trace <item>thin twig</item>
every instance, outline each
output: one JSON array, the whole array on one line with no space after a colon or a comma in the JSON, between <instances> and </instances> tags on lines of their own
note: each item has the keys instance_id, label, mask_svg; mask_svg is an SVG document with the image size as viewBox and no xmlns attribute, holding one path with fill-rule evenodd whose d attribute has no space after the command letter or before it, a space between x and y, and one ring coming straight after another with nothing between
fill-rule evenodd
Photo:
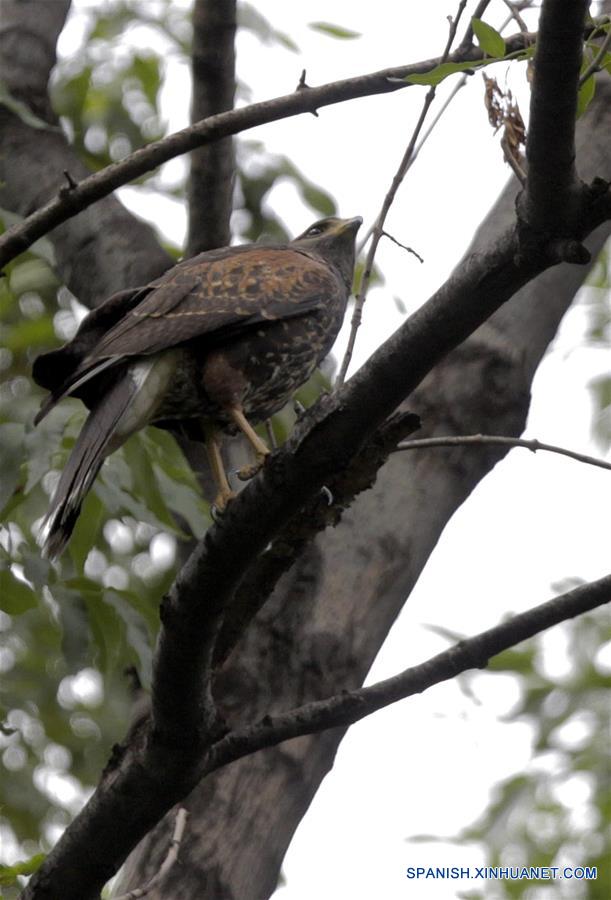
<instances>
[{"instance_id":1,"label":"thin twig","mask_svg":"<svg viewBox=\"0 0 611 900\"><path fill-rule=\"evenodd\" d=\"M444 114L449 106L455 98L458 93L464 86L471 74L467 73L463 73L444 102L432 121L428 128L424 133L420 141L416 146L413 153L410 165L414 162L426 142Z\"/></svg>"},{"instance_id":2,"label":"thin twig","mask_svg":"<svg viewBox=\"0 0 611 900\"><path fill-rule=\"evenodd\" d=\"M562 447L541 442L536 439L525 439L502 436L476 434L472 435L453 436L419 439L403 441L397 445L396 450L413 450L437 447L472 445L502 445L525 448L535 452L541 450L554 453L568 457L584 463L606 469L611 471L611 463L598 458L576 452Z\"/></svg>"},{"instance_id":3,"label":"thin twig","mask_svg":"<svg viewBox=\"0 0 611 900\"><path fill-rule=\"evenodd\" d=\"M69 170L65 169L64 168L63 172L68 184L68 188L71 190L75 189L78 185L77 181L73 178Z\"/></svg>"},{"instance_id":4,"label":"thin twig","mask_svg":"<svg viewBox=\"0 0 611 900\"><path fill-rule=\"evenodd\" d=\"M384 230L382 231L382 235L390 239L395 244L413 255L422 263L424 262L423 258L412 248L404 244L399 241L391 234Z\"/></svg>"},{"instance_id":5,"label":"thin twig","mask_svg":"<svg viewBox=\"0 0 611 900\"><path fill-rule=\"evenodd\" d=\"M167 873L173 866L177 859L184 833L189 812L184 808L180 807L177 812L174 829L168 852L160 868L150 881L143 888L137 888L119 896L114 900L136 900L147 895L155 887L161 882Z\"/></svg>"},{"instance_id":6,"label":"thin twig","mask_svg":"<svg viewBox=\"0 0 611 900\"><path fill-rule=\"evenodd\" d=\"M269 446L273 449L277 449L278 445L275 434L271 418L265 419L265 425L266 433L268 438Z\"/></svg>"},{"instance_id":7,"label":"thin twig","mask_svg":"<svg viewBox=\"0 0 611 900\"><path fill-rule=\"evenodd\" d=\"M527 176L525 171L512 151L507 138L505 134L501 139L501 148L502 148L505 160L523 186L525 185Z\"/></svg>"},{"instance_id":8,"label":"thin twig","mask_svg":"<svg viewBox=\"0 0 611 900\"><path fill-rule=\"evenodd\" d=\"M507 21L507 23L514 19L515 21L522 32L525 33L529 30L528 29L524 20L521 16L517 5L509 0L504 0L504 2L511 14Z\"/></svg>"},{"instance_id":9,"label":"thin twig","mask_svg":"<svg viewBox=\"0 0 611 900\"><path fill-rule=\"evenodd\" d=\"M611 43L611 25L600 47L598 52L590 64L579 78L579 86L581 87L589 77L596 73L599 69L600 64L604 57Z\"/></svg>"},{"instance_id":10,"label":"thin twig","mask_svg":"<svg viewBox=\"0 0 611 900\"><path fill-rule=\"evenodd\" d=\"M383 232L385 220L399 188L414 159L414 152L429 109L436 95L436 85L431 85L425 97L420 115L412 134L398 169L393 179L375 223L358 294L356 299L351 322L351 328L347 346L336 383L336 390L343 385L352 357L358 331L362 318L362 312L369 287L376 252ZM456 15L451 23L445 48L441 58L441 64L447 60L467 0L461 0Z\"/></svg>"},{"instance_id":11,"label":"thin twig","mask_svg":"<svg viewBox=\"0 0 611 900\"><path fill-rule=\"evenodd\" d=\"M480 0L469 21L469 25L460 43L459 48L462 52L473 44L473 34L472 22L473 18L481 19L491 0Z\"/></svg>"}]
</instances>

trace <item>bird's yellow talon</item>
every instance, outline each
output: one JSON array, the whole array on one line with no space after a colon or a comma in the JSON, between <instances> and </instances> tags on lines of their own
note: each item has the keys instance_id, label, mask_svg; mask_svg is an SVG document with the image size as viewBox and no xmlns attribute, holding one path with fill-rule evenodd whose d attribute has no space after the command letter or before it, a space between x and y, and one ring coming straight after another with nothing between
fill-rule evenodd
<instances>
[{"instance_id":1,"label":"bird's yellow talon","mask_svg":"<svg viewBox=\"0 0 611 900\"><path fill-rule=\"evenodd\" d=\"M247 481L253 478L260 470L262 468L269 453L269 451L266 453L258 453L255 461L251 464L241 467L236 473L238 478L242 481Z\"/></svg>"}]
</instances>

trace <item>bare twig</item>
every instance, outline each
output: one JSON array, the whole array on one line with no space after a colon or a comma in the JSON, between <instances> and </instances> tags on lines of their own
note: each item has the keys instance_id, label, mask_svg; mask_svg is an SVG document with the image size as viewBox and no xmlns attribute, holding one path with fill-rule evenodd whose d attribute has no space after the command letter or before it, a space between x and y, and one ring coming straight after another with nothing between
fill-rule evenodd
<instances>
[{"instance_id":1,"label":"bare twig","mask_svg":"<svg viewBox=\"0 0 611 900\"><path fill-rule=\"evenodd\" d=\"M506 135L501 138L501 145L503 152L504 158L522 185L524 186L526 182L526 173L520 164L519 160L512 150L510 143Z\"/></svg>"},{"instance_id":2,"label":"bare twig","mask_svg":"<svg viewBox=\"0 0 611 900\"><path fill-rule=\"evenodd\" d=\"M589 77L596 73L599 69L600 64L605 56L611 44L611 25L595 57L580 77L579 84L581 87Z\"/></svg>"},{"instance_id":3,"label":"bare twig","mask_svg":"<svg viewBox=\"0 0 611 900\"><path fill-rule=\"evenodd\" d=\"M418 693L470 669L484 668L492 657L557 624L611 602L611 575L597 581L581 586L535 607L473 637L461 641L445 651L392 677L365 688L344 692L324 700L313 702L277 716L267 716L260 722L228 734L213 746L204 765L205 772L209 772L263 748L275 745L290 738L319 732L328 728L349 725L384 707Z\"/></svg>"},{"instance_id":4,"label":"bare twig","mask_svg":"<svg viewBox=\"0 0 611 900\"><path fill-rule=\"evenodd\" d=\"M469 21L469 25L459 45L459 50L464 51L473 44L473 36L472 19L474 18L481 19L487 8L491 0L480 0Z\"/></svg>"},{"instance_id":5,"label":"bare twig","mask_svg":"<svg viewBox=\"0 0 611 900\"><path fill-rule=\"evenodd\" d=\"M158 871L148 883L143 887L132 890L115 898L115 900L136 900L149 894L153 888L159 885L167 873L173 866L177 860L189 813L185 808L181 807L177 812L174 829L167 855Z\"/></svg>"},{"instance_id":6,"label":"bare twig","mask_svg":"<svg viewBox=\"0 0 611 900\"><path fill-rule=\"evenodd\" d=\"M472 445L502 445L525 448L535 452L541 450L565 456L586 464L606 469L611 471L611 463L601 459L573 451L562 447L541 442L536 439L523 439L504 436L475 434L477 435L468 435L426 438L403 441L396 446L397 451L424 449L436 447L446 447Z\"/></svg>"},{"instance_id":7,"label":"bare twig","mask_svg":"<svg viewBox=\"0 0 611 900\"><path fill-rule=\"evenodd\" d=\"M303 69L301 73L299 81L296 88L296 91L309 90L310 88L306 81L306 69ZM316 109L312 109L311 114L316 117L320 116Z\"/></svg>"},{"instance_id":8,"label":"bare twig","mask_svg":"<svg viewBox=\"0 0 611 900\"><path fill-rule=\"evenodd\" d=\"M463 73L442 105L432 120L429 126L423 134L421 139L415 147L412 155L411 164L413 163L421 151L424 145L455 98L458 93L465 85L469 77L469 73Z\"/></svg>"},{"instance_id":9,"label":"bare twig","mask_svg":"<svg viewBox=\"0 0 611 900\"><path fill-rule=\"evenodd\" d=\"M277 449L278 445L274 431L273 424L271 419L267 419L265 422L265 427L269 445L273 449Z\"/></svg>"},{"instance_id":10,"label":"bare twig","mask_svg":"<svg viewBox=\"0 0 611 900\"><path fill-rule=\"evenodd\" d=\"M352 357L357 335L362 319L362 312L369 287L376 252L383 232L385 220L399 188L414 159L414 151L430 107L436 95L436 85L431 85L425 97L420 115L409 141L397 171L393 179L375 223L362 277L351 320L351 328L347 346L336 382L336 390L343 385ZM446 45L441 58L441 64L448 59L460 19L465 8L467 0L460 0L456 16L451 22Z\"/></svg>"},{"instance_id":11,"label":"bare twig","mask_svg":"<svg viewBox=\"0 0 611 900\"><path fill-rule=\"evenodd\" d=\"M69 170L64 169L63 172L64 175L68 184L68 189L72 190L76 188L78 185L77 181L73 178Z\"/></svg>"},{"instance_id":12,"label":"bare twig","mask_svg":"<svg viewBox=\"0 0 611 900\"><path fill-rule=\"evenodd\" d=\"M520 11L517 5L509 0L504 0L505 5L506 5L510 12L510 16L507 22L514 20L517 24L521 31L524 33L528 32L528 29L524 20L520 15Z\"/></svg>"},{"instance_id":13,"label":"bare twig","mask_svg":"<svg viewBox=\"0 0 611 900\"><path fill-rule=\"evenodd\" d=\"M382 235L390 239L395 244L413 255L422 263L424 262L423 258L412 248L404 244L399 241L391 234L384 230L382 231Z\"/></svg>"}]
</instances>

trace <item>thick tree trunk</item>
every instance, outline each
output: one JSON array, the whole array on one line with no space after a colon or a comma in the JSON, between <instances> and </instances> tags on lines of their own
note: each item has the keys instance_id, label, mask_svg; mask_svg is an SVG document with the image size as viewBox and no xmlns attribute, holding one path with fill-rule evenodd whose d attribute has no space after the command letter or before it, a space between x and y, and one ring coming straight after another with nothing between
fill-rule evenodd
<instances>
[{"instance_id":1,"label":"thick tree trunk","mask_svg":"<svg viewBox=\"0 0 611 900\"><path fill-rule=\"evenodd\" d=\"M57 120L50 107L47 91L49 76L56 61L55 46L70 7L70 0L28 0L0 0L0 79L14 98L23 101L49 124L49 128L34 128L0 104L0 207L25 216L41 206L67 186L65 170L77 181L90 173L75 155L58 126ZM63 281L83 304L94 307L117 290L144 283L167 269L174 262L160 246L152 228L129 213L118 200L111 195L55 229L51 236L56 256L56 267Z\"/></svg>"}]
</instances>

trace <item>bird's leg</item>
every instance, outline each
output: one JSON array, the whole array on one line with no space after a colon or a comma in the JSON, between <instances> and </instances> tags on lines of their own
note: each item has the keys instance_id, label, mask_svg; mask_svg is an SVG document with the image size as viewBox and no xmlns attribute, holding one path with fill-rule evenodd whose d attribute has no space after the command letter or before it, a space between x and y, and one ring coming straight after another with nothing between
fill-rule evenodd
<instances>
[{"instance_id":1,"label":"bird's leg","mask_svg":"<svg viewBox=\"0 0 611 900\"><path fill-rule=\"evenodd\" d=\"M240 407L235 406L229 408L227 412L231 419L244 435L255 452L255 462L251 465L242 467L237 474L240 480L247 480L251 478L259 471L270 451L266 444L258 435L254 429L249 423Z\"/></svg>"},{"instance_id":2,"label":"bird's leg","mask_svg":"<svg viewBox=\"0 0 611 900\"><path fill-rule=\"evenodd\" d=\"M229 484L220 452L220 444L216 429L211 426L204 426L205 438L205 446L211 471L219 492L212 506L220 512L224 510L229 500L233 499L235 495Z\"/></svg>"}]
</instances>

